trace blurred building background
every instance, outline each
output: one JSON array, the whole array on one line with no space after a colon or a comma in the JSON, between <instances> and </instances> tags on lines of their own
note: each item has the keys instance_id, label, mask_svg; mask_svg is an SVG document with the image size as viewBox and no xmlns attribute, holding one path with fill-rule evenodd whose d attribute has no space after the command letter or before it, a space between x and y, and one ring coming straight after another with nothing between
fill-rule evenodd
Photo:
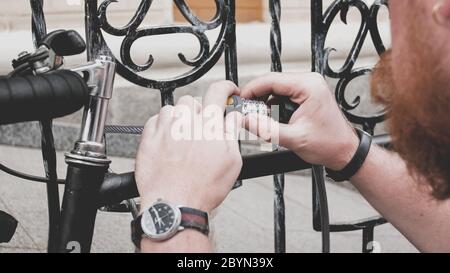
<instances>
[{"instance_id":1,"label":"blurred building background","mask_svg":"<svg viewBox=\"0 0 450 273\"><path fill-rule=\"evenodd\" d=\"M237 44L240 84L245 84L249 79L270 71L270 49L269 42L270 20L267 0L238 0L236 14L238 22L237 29ZM131 55L135 63L144 64L151 53L154 57L155 61L152 67L142 74L153 79L160 79L179 75L191 69L181 63L177 55L181 52L188 57L195 57L199 49L198 41L193 35L177 34L141 38L133 44ZM281 18L283 46L282 58L284 71L297 72L311 71L310 58L311 54L310 41L310 0L281 0L282 14ZM24 50L32 50L30 23L31 12L28 1L0 1L0 73L5 74L10 70L11 60ZM113 100L110 107L109 124L143 125L148 117L158 112L160 105L160 96L158 91L145 89L132 84L117 76ZM44 0L44 8L49 31L62 28L67 29L74 29L84 35L84 0ZM355 9L350 9L348 17L348 25L344 24L337 18L327 38L326 45L337 49L332 56L332 67L338 69L346 57L353 43L360 25L360 13ZM185 20L171 0L160 0L153 3L141 27L153 27L171 24L186 24ZM9 144L38 147L40 143L37 124L28 123L0 128L0 141L5 144ZM63 150L68 150L77 136L81 113L55 121L56 148ZM124 26L132 17L140 4L141 0L121 0L108 6L107 20L115 27ZM175 92L176 98L187 93L199 97L213 81L225 79L222 59L209 73L189 86L181 88ZM109 136L109 141L114 144L109 151L112 155L133 156L138 139L132 136ZM212 19L216 10L214 0L186 0L192 10L203 20ZM357 66L371 66L379 59L369 38L361 53ZM349 88L353 88L367 100L368 77L363 77L353 82ZM389 44L389 31L387 10L380 13L379 26L384 39ZM109 46L118 57L123 37L114 37L104 34ZM84 62L87 56L82 55L65 59L67 67ZM219 28L207 32L211 45L214 44ZM325 9L332 0L324 0ZM330 79L330 84L335 85L334 81Z\"/></svg>"}]
</instances>

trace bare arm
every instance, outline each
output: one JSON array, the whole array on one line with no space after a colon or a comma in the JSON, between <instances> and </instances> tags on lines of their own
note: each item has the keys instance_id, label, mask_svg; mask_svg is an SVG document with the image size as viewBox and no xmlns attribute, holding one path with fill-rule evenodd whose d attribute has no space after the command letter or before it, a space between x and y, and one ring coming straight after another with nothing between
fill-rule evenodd
<instances>
[{"instance_id":1,"label":"bare arm","mask_svg":"<svg viewBox=\"0 0 450 273\"><path fill-rule=\"evenodd\" d=\"M450 252L450 201L436 201L425 186L414 179L409 173L402 159L396 154L373 145L363 166L351 180L352 183L379 213L380 213L392 224L412 243L421 251L426 252Z\"/></svg>"},{"instance_id":2,"label":"bare arm","mask_svg":"<svg viewBox=\"0 0 450 273\"><path fill-rule=\"evenodd\" d=\"M281 145L295 152L304 160L313 164L323 165L334 170L340 170L344 168L354 155L358 145L358 139L354 131L340 111L327 85L322 76L316 73L271 73L252 81L242 89L241 94L245 98L258 97L266 97L271 94L286 96L301 106L293 115L289 124L281 124L262 116L246 116L246 127L252 132L268 140L278 140ZM376 209L414 244L421 251L450 251L450 201L438 202L431 195L424 184L414 180L406 168L403 160L397 155L374 145L371 149L362 167L351 181L371 204ZM258 126L252 125L258 122Z\"/></svg>"}]
</instances>

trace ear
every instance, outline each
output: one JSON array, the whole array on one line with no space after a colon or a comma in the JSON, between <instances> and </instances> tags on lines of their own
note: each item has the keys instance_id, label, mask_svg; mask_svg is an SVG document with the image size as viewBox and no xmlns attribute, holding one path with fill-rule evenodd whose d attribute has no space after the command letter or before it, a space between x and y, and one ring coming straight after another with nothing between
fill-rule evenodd
<instances>
[{"instance_id":1,"label":"ear","mask_svg":"<svg viewBox=\"0 0 450 273\"><path fill-rule=\"evenodd\" d=\"M433 16L436 22L441 25L448 26L450 27L450 0L441 0L437 2L433 8Z\"/></svg>"}]
</instances>

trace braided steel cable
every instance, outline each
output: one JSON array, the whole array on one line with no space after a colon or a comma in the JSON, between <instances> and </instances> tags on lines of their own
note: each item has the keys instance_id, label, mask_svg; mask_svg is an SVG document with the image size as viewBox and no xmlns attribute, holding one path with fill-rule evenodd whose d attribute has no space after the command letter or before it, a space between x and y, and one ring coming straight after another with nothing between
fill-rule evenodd
<instances>
[{"instance_id":1,"label":"braided steel cable","mask_svg":"<svg viewBox=\"0 0 450 273\"><path fill-rule=\"evenodd\" d=\"M137 135L141 135L143 131L144 127L142 126L131 126L113 125L109 125L105 127L105 133L108 134L124 134Z\"/></svg>"}]
</instances>

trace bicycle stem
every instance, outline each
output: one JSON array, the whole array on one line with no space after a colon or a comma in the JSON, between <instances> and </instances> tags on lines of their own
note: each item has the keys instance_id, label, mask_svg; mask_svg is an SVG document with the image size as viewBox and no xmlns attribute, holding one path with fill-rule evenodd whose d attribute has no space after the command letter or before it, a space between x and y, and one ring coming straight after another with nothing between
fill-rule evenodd
<instances>
[{"instance_id":1,"label":"bicycle stem","mask_svg":"<svg viewBox=\"0 0 450 273\"><path fill-rule=\"evenodd\" d=\"M84 76L91 91L89 103L85 107L79 140L75 144L74 149L65 155L68 167L62 208L60 236L58 252L80 252L85 253L90 252L97 209L99 190L111 161L107 158L104 137L104 131L109 101L112 95L115 72L115 63L110 57L101 56L96 61L72 70Z\"/></svg>"},{"instance_id":2,"label":"bicycle stem","mask_svg":"<svg viewBox=\"0 0 450 273\"><path fill-rule=\"evenodd\" d=\"M66 155L72 162L78 159L84 162L88 159L94 159L94 162L89 162L94 165L98 164L103 165L106 163L109 165L109 159L105 162L103 160L106 156L103 137L107 114L108 104L112 96L115 71L115 64L110 57L105 56L101 56L95 61L83 66L72 69L72 71L77 72L86 78L88 87L91 89L90 102L85 108L83 116L80 138L75 145L74 149L70 154ZM86 153L90 154L86 159Z\"/></svg>"}]
</instances>

